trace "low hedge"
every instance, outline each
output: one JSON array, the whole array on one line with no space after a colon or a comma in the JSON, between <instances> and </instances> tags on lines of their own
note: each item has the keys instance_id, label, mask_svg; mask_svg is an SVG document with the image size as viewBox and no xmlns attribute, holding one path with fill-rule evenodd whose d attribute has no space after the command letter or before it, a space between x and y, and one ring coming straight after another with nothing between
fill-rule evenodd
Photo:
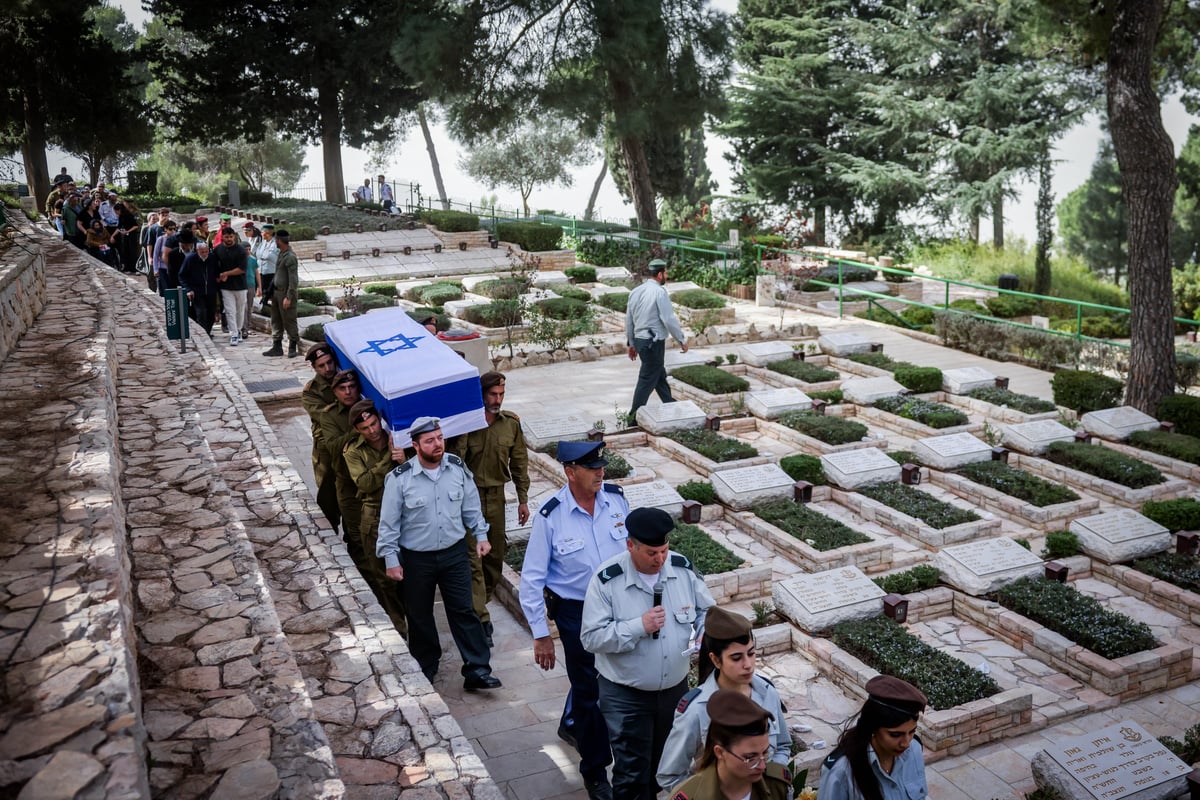
<instances>
[{"instance_id":1,"label":"low hedge","mask_svg":"<svg viewBox=\"0 0 1200 800\"><path fill-rule=\"evenodd\" d=\"M588 311L588 303L574 298L560 297L538 301L537 306L545 316L559 320L565 320L578 319L587 315Z\"/></svg>"},{"instance_id":2,"label":"low hedge","mask_svg":"<svg viewBox=\"0 0 1200 800\"><path fill-rule=\"evenodd\" d=\"M695 525L677 522L669 537L670 551L682 554L691 561L693 569L700 575L715 575L731 571L741 566L745 561L713 539L702 529Z\"/></svg>"},{"instance_id":3,"label":"low hedge","mask_svg":"<svg viewBox=\"0 0 1200 800\"><path fill-rule=\"evenodd\" d=\"M1159 430L1135 431L1127 440L1133 446L1162 455L1195 464L1200 464L1200 438L1190 435Z\"/></svg>"},{"instance_id":4,"label":"low hedge","mask_svg":"<svg viewBox=\"0 0 1200 800\"><path fill-rule=\"evenodd\" d=\"M398 295L395 283L374 283L364 286L364 292L394 298Z\"/></svg>"},{"instance_id":5,"label":"low hedge","mask_svg":"<svg viewBox=\"0 0 1200 800\"><path fill-rule=\"evenodd\" d=\"M1113 378L1096 373L1080 370L1060 370L1054 374L1051 382L1052 396L1056 404L1074 410L1080 414L1114 407L1120 405L1123 388L1123 383Z\"/></svg>"},{"instance_id":6,"label":"low hedge","mask_svg":"<svg viewBox=\"0 0 1200 800\"><path fill-rule=\"evenodd\" d=\"M940 572L937 567L927 564L920 564L906 570L879 577L872 579L876 584L887 593L908 594L926 590L934 587L939 583Z\"/></svg>"},{"instance_id":7,"label":"low hedge","mask_svg":"<svg viewBox=\"0 0 1200 800\"><path fill-rule=\"evenodd\" d=\"M1186 394L1178 394L1162 398L1155 413L1160 420L1172 422L1176 425L1176 432L1191 436L1200 437L1200 397Z\"/></svg>"},{"instance_id":8,"label":"low hedge","mask_svg":"<svg viewBox=\"0 0 1200 800\"><path fill-rule=\"evenodd\" d=\"M827 551L843 547L870 542L870 538L838 521L812 509L808 506L784 499L756 504L750 509L756 516L779 528L797 540L804 542L818 551Z\"/></svg>"},{"instance_id":9,"label":"low hedge","mask_svg":"<svg viewBox=\"0 0 1200 800\"><path fill-rule=\"evenodd\" d=\"M904 450L889 450L886 453L892 460L901 465L910 464L919 464L921 463L913 451Z\"/></svg>"},{"instance_id":10,"label":"low hedge","mask_svg":"<svg viewBox=\"0 0 1200 800\"><path fill-rule=\"evenodd\" d=\"M516 299L528 289L527 281L517 278L508 277L484 281L474 285L473 293L493 299Z\"/></svg>"},{"instance_id":11,"label":"low hedge","mask_svg":"<svg viewBox=\"0 0 1200 800\"><path fill-rule=\"evenodd\" d=\"M976 300L971 298L960 298L950 302L948 308L977 314L986 313L987 309Z\"/></svg>"},{"instance_id":12,"label":"low hedge","mask_svg":"<svg viewBox=\"0 0 1200 800\"><path fill-rule=\"evenodd\" d=\"M1161 472L1154 467L1103 446L1079 442L1054 442L1049 446L1045 457L1055 463L1136 489L1161 483L1166 480Z\"/></svg>"},{"instance_id":13,"label":"low hedge","mask_svg":"<svg viewBox=\"0 0 1200 800\"><path fill-rule=\"evenodd\" d=\"M827 484L822 463L819 457L805 454L796 454L782 458L779 463L780 468L795 481L806 481L814 485L823 485Z\"/></svg>"},{"instance_id":14,"label":"low hedge","mask_svg":"<svg viewBox=\"0 0 1200 800\"><path fill-rule=\"evenodd\" d=\"M858 492L887 506L924 522L934 528L939 530L956 525L979 520L979 516L970 510L962 509L940 500L917 488L897 482L886 482L857 488Z\"/></svg>"},{"instance_id":15,"label":"low hedge","mask_svg":"<svg viewBox=\"0 0 1200 800\"><path fill-rule=\"evenodd\" d=\"M838 445L861 441L867 436L868 430L865 425L844 418L819 415L810 411L793 411L782 415L778 420L780 424L830 445Z\"/></svg>"},{"instance_id":16,"label":"low hedge","mask_svg":"<svg viewBox=\"0 0 1200 800\"><path fill-rule=\"evenodd\" d=\"M1050 412L1057 410L1054 403L1034 396L1013 392L1007 389L992 386L979 388L967 392L966 396L999 406L1006 406L1020 412L1029 414Z\"/></svg>"},{"instance_id":17,"label":"low hedge","mask_svg":"<svg viewBox=\"0 0 1200 800\"><path fill-rule=\"evenodd\" d=\"M900 314L901 318L913 325L924 326L933 324L935 317L935 309L922 306L907 306Z\"/></svg>"},{"instance_id":18,"label":"low hedge","mask_svg":"<svg viewBox=\"0 0 1200 800\"><path fill-rule=\"evenodd\" d=\"M1120 613L1107 610L1100 601L1080 593L1073 586L1040 577L1026 577L1018 580L1000 589L996 594L996 600L1005 607L1019 613L1076 643L1108 659L1113 659L1155 648L1158 644L1149 626Z\"/></svg>"},{"instance_id":19,"label":"low hedge","mask_svg":"<svg viewBox=\"0 0 1200 800\"><path fill-rule=\"evenodd\" d=\"M590 293L583 289L567 284L555 284L548 287L548 289L561 297L577 300L587 303L592 299Z\"/></svg>"},{"instance_id":20,"label":"low hedge","mask_svg":"<svg viewBox=\"0 0 1200 800\"><path fill-rule=\"evenodd\" d=\"M161 207L167 207L175 214L193 214L197 208L207 204L202 199L184 195L158 194L136 194L126 193L121 196L126 200L130 200L145 212L156 210Z\"/></svg>"},{"instance_id":21,"label":"low hedge","mask_svg":"<svg viewBox=\"0 0 1200 800\"><path fill-rule=\"evenodd\" d=\"M330 301L328 294L326 290L314 287L302 287L297 290L297 296L298 300L315 305L329 305Z\"/></svg>"},{"instance_id":22,"label":"low hedge","mask_svg":"<svg viewBox=\"0 0 1200 800\"><path fill-rule=\"evenodd\" d=\"M888 355L882 352L849 353L846 358L851 361L873 367L890 371L893 371L897 362Z\"/></svg>"},{"instance_id":23,"label":"low hedge","mask_svg":"<svg viewBox=\"0 0 1200 800\"><path fill-rule=\"evenodd\" d=\"M749 383L745 379L709 365L688 365L671 370L670 375L680 381L711 394L722 394L747 391L750 387Z\"/></svg>"},{"instance_id":24,"label":"low hedge","mask_svg":"<svg viewBox=\"0 0 1200 800\"><path fill-rule=\"evenodd\" d=\"M786 359L770 362L766 365L768 370L792 377L806 383L818 383L836 380L840 379L840 374L834 370L816 365L803 360Z\"/></svg>"},{"instance_id":25,"label":"low hedge","mask_svg":"<svg viewBox=\"0 0 1200 800\"><path fill-rule=\"evenodd\" d=\"M811 279L801 287L801 291L808 292L816 292L825 291L832 288L815 282L819 281L835 285L839 284L839 266L828 266L823 268ZM841 268L841 281L845 283L862 282L876 280L876 270L868 268L844 265Z\"/></svg>"},{"instance_id":26,"label":"low hedge","mask_svg":"<svg viewBox=\"0 0 1200 800\"><path fill-rule=\"evenodd\" d=\"M1034 314L1038 308L1038 301L1031 298L1011 295L1001 295L996 297L988 298L985 302L988 312L994 317L1007 319Z\"/></svg>"},{"instance_id":27,"label":"low hedge","mask_svg":"<svg viewBox=\"0 0 1200 800\"><path fill-rule=\"evenodd\" d=\"M306 340L318 343L325 343L324 329L325 323L315 323L305 326L301 331L301 337Z\"/></svg>"},{"instance_id":28,"label":"low hedge","mask_svg":"<svg viewBox=\"0 0 1200 800\"><path fill-rule=\"evenodd\" d=\"M506 550L504 558L505 563L516 572L520 574L523 567L524 558L527 546L526 542L522 541L509 544Z\"/></svg>"},{"instance_id":29,"label":"low hedge","mask_svg":"<svg viewBox=\"0 0 1200 800\"><path fill-rule=\"evenodd\" d=\"M1172 553L1160 553L1141 559L1135 560L1132 564L1134 569L1170 583L1183 589L1200 594L1200 560L1197 556Z\"/></svg>"},{"instance_id":30,"label":"low hedge","mask_svg":"<svg viewBox=\"0 0 1200 800\"><path fill-rule=\"evenodd\" d=\"M629 296L629 292L610 292L602 295L596 300L597 304L614 311L625 313Z\"/></svg>"},{"instance_id":31,"label":"low hedge","mask_svg":"<svg viewBox=\"0 0 1200 800\"><path fill-rule=\"evenodd\" d=\"M1162 525L1172 532L1184 530L1200 530L1200 502L1193 498L1185 498L1163 501L1149 501L1143 505L1141 513L1148 518Z\"/></svg>"},{"instance_id":32,"label":"low hedge","mask_svg":"<svg viewBox=\"0 0 1200 800\"><path fill-rule=\"evenodd\" d=\"M496 300L491 303L468 307L463 313L468 321L481 326L496 328L521 324L521 309L517 300Z\"/></svg>"},{"instance_id":33,"label":"low hedge","mask_svg":"<svg viewBox=\"0 0 1200 800\"><path fill-rule=\"evenodd\" d=\"M684 500L691 500L706 505L711 505L717 503L717 498L714 487L709 481L692 480L676 487L677 491Z\"/></svg>"},{"instance_id":34,"label":"low hedge","mask_svg":"<svg viewBox=\"0 0 1200 800\"><path fill-rule=\"evenodd\" d=\"M706 289L688 289L674 292L670 296L671 301L681 306L691 309L715 309L724 308L726 304L726 299L720 295Z\"/></svg>"},{"instance_id":35,"label":"low hedge","mask_svg":"<svg viewBox=\"0 0 1200 800\"><path fill-rule=\"evenodd\" d=\"M409 298L424 305L439 307L450 301L461 300L465 294L460 284L448 282L438 282L409 290Z\"/></svg>"},{"instance_id":36,"label":"low hedge","mask_svg":"<svg viewBox=\"0 0 1200 800\"><path fill-rule=\"evenodd\" d=\"M529 252L550 251L559 249L563 234L563 230L560 226L535 222L505 222L497 224L497 237L502 241L518 244L522 249Z\"/></svg>"},{"instance_id":37,"label":"low hedge","mask_svg":"<svg viewBox=\"0 0 1200 800\"><path fill-rule=\"evenodd\" d=\"M1040 508L1061 503L1079 500L1079 495L1067 486L1052 482L1011 466L1001 461L985 461L966 465L957 469L956 472L972 481L991 488Z\"/></svg>"},{"instance_id":38,"label":"low hedge","mask_svg":"<svg viewBox=\"0 0 1200 800\"><path fill-rule=\"evenodd\" d=\"M941 711L998 694L1002 690L992 678L962 661L929 645L897 623L884 617L839 623L832 630L832 642L880 672L900 678L919 688L926 696L932 708Z\"/></svg>"},{"instance_id":39,"label":"low hedge","mask_svg":"<svg viewBox=\"0 0 1200 800\"><path fill-rule=\"evenodd\" d=\"M1045 559L1057 559L1073 557L1081 552L1081 546L1077 535L1069 530L1050 531L1047 535L1044 548L1039 557Z\"/></svg>"},{"instance_id":40,"label":"low hedge","mask_svg":"<svg viewBox=\"0 0 1200 800\"><path fill-rule=\"evenodd\" d=\"M353 301L360 312L364 312L375 309L395 306L395 299L384 295L365 292L356 296Z\"/></svg>"},{"instance_id":41,"label":"low hedge","mask_svg":"<svg viewBox=\"0 0 1200 800\"><path fill-rule=\"evenodd\" d=\"M882 398L873 404L877 408L916 421L933 428L938 429L964 425L969 422L968 416L961 411L943 404L916 398L896 395Z\"/></svg>"},{"instance_id":42,"label":"low hedge","mask_svg":"<svg viewBox=\"0 0 1200 800\"><path fill-rule=\"evenodd\" d=\"M708 429L688 429L666 432L666 437L716 462L723 462L758 456L758 451L751 444L727 437Z\"/></svg>"},{"instance_id":43,"label":"low hedge","mask_svg":"<svg viewBox=\"0 0 1200 800\"><path fill-rule=\"evenodd\" d=\"M840 389L832 389L830 390L819 390L808 392L807 393L811 400L821 400L830 405L843 403L843 391Z\"/></svg>"},{"instance_id":44,"label":"low hedge","mask_svg":"<svg viewBox=\"0 0 1200 800\"><path fill-rule=\"evenodd\" d=\"M897 367L893 372L894 379L904 387L916 393L928 393L941 391L943 376L942 370L935 367L908 366L910 367Z\"/></svg>"},{"instance_id":45,"label":"low hedge","mask_svg":"<svg viewBox=\"0 0 1200 800\"><path fill-rule=\"evenodd\" d=\"M301 299L297 302L296 311L297 318L312 317L323 313L322 309L316 305Z\"/></svg>"},{"instance_id":46,"label":"low hedge","mask_svg":"<svg viewBox=\"0 0 1200 800\"><path fill-rule=\"evenodd\" d=\"M604 457L608 462L604 469L603 476L605 480L615 480L627 477L633 472L633 468L624 457L611 449L606 449L604 453Z\"/></svg>"},{"instance_id":47,"label":"low hedge","mask_svg":"<svg viewBox=\"0 0 1200 800\"><path fill-rule=\"evenodd\" d=\"M1078 319L1074 316L1052 319L1050 323L1051 329L1064 332L1075 333L1077 329L1083 336L1100 339L1121 339L1130 337L1129 317L1125 314L1123 319L1115 319L1107 316L1095 315Z\"/></svg>"},{"instance_id":48,"label":"low hedge","mask_svg":"<svg viewBox=\"0 0 1200 800\"><path fill-rule=\"evenodd\" d=\"M480 220L477 215L459 211L430 209L421 211L419 217L423 223L432 225L444 232L467 232L480 230Z\"/></svg>"},{"instance_id":49,"label":"low hedge","mask_svg":"<svg viewBox=\"0 0 1200 800\"><path fill-rule=\"evenodd\" d=\"M594 266L580 265L579 266L569 267L564 270L564 274L573 282L577 284L588 283L595 283L597 280L597 271Z\"/></svg>"}]
</instances>

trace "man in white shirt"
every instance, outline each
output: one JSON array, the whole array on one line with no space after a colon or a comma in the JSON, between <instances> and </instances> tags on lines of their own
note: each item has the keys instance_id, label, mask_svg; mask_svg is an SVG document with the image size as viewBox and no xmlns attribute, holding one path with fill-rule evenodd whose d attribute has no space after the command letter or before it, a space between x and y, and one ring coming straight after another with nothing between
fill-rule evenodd
<instances>
[{"instance_id":1,"label":"man in white shirt","mask_svg":"<svg viewBox=\"0 0 1200 800\"><path fill-rule=\"evenodd\" d=\"M370 179L365 177L364 182L353 194L354 202L372 202L373 198L373 194Z\"/></svg>"},{"instance_id":2,"label":"man in white shirt","mask_svg":"<svg viewBox=\"0 0 1200 800\"><path fill-rule=\"evenodd\" d=\"M653 259L648 266L649 277L630 293L626 311L626 332L629 358L635 362L640 356L642 361L630 411L633 415L646 403L652 390L656 392L663 403L673 402L665 367L665 348L668 335L673 336L680 345L681 352L688 352L686 337L675 314L664 286L667 278L667 265L663 259Z\"/></svg>"},{"instance_id":3,"label":"man in white shirt","mask_svg":"<svg viewBox=\"0 0 1200 800\"><path fill-rule=\"evenodd\" d=\"M380 201L385 211L390 213L394 213L394 196L392 186L386 182L384 175L379 175L378 180L380 187Z\"/></svg>"}]
</instances>

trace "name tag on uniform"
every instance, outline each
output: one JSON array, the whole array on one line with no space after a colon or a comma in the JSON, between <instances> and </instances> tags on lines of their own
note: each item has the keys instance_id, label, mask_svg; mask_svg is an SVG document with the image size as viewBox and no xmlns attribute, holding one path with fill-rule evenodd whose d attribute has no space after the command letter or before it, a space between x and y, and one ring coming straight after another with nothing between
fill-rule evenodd
<instances>
[{"instance_id":1,"label":"name tag on uniform","mask_svg":"<svg viewBox=\"0 0 1200 800\"><path fill-rule=\"evenodd\" d=\"M570 538L555 542L555 549L558 555L566 555L581 550L584 546L584 541L580 538Z\"/></svg>"}]
</instances>

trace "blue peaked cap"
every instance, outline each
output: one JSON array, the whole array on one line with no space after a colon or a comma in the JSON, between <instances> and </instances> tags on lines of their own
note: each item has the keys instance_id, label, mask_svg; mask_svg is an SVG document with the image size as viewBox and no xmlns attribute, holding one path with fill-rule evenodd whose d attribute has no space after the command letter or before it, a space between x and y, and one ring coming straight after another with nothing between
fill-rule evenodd
<instances>
[{"instance_id":1,"label":"blue peaked cap","mask_svg":"<svg viewBox=\"0 0 1200 800\"><path fill-rule=\"evenodd\" d=\"M557 449L557 459L565 465L577 465L589 468L598 468L606 466L608 462L603 456L601 452L605 446L603 442L597 442L559 441Z\"/></svg>"}]
</instances>

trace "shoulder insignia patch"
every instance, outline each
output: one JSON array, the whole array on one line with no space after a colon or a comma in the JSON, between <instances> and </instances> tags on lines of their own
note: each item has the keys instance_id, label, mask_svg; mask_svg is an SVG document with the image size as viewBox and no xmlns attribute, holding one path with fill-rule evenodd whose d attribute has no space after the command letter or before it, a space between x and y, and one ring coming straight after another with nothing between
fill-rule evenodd
<instances>
[{"instance_id":1,"label":"shoulder insignia patch","mask_svg":"<svg viewBox=\"0 0 1200 800\"><path fill-rule=\"evenodd\" d=\"M507 417L517 421L521 419L516 413L506 410L502 410L500 413L501 416Z\"/></svg>"},{"instance_id":2,"label":"shoulder insignia patch","mask_svg":"<svg viewBox=\"0 0 1200 800\"><path fill-rule=\"evenodd\" d=\"M623 574L623 568L618 564L612 564L607 567L598 573L601 584L606 583L615 578Z\"/></svg>"},{"instance_id":3,"label":"shoulder insignia patch","mask_svg":"<svg viewBox=\"0 0 1200 800\"><path fill-rule=\"evenodd\" d=\"M671 800L689 800L689 796L682 791L679 791L672 795Z\"/></svg>"},{"instance_id":4,"label":"shoulder insignia patch","mask_svg":"<svg viewBox=\"0 0 1200 800\"><path fill-rule=\"evenodd\" d=\"M406 461L406 462L398 466L392 470L391 474L397 476L402 474L410 469L412 465L412 461Z\"/></svg>"},{"instance_id":5,"label":"shoulder insignia patch","mask_svg":"<svg viewBox=\"0 0 1200 800\"><path fill-rule=\"evenodd\" d=\"M676 707L676 713L683 713L695 698L699 695L701 690L697 687L690 690L683 695Z\"/></svg>"},{"instance_id":6,"label":"shoulder insignia patch","mask_svg":"<svg viewBox=\"0 0 1200 800\"><path fill-rule=\"evenodd\" d=\"M449 462L458 466L463 466L464 464L463 460L458 456L454 454L450 453L446 453L445 457Z\"/></svg>"},{"instance_id":7,"label":"shoulder insignia patch","mask_svg":"<svg viewBox=\"0 0 1200 800\"><path fill-rule=\"evenodd\" d=\"M678 553L671 553L671 562L672 566L689 569L693 569L693 565L687 557Z\"/></svg>"},{"instance_id":8,"label":"shoulder insignia patch","mask_svg":"<svg viewBox=\"0 0 1200 800\"><path fill-rule=\"evenodd\" d=\"M549 515L561 502L558 497L553 497L542 505L538 513L547 519Z\"/></svg>"},{"instance_id":9,"label":"shoulder insignia patch","mask_svg":"<svg viewBox=\"0 0 1200 800\"><path fill-rule=\"evenodd\" d=\"M623 496L624 496L624 491L622 487L618 485L610 483L603 483L602 487L605 491Z\"/></svg>"},{"instance_id":10,"label":"shoulder insignia patch","mask_svg":"<svg viewBox=\"0 0 1200 800\"><path fill-rule=\"evenodd\" d=\"M822 768L825 770L830 769L834 766L843 753L835 750L835 751L825 758L822 764Z\"/></svg>"}]
</instances>

